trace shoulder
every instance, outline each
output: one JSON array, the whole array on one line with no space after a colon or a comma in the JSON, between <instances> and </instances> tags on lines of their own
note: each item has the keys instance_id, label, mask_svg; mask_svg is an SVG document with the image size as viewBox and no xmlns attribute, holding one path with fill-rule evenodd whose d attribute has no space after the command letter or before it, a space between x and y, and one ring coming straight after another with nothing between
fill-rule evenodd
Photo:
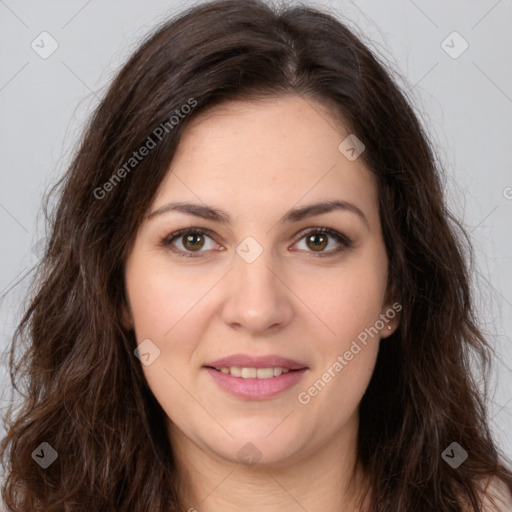
<instances>
[{"instance_id":1,"label":"shoulder","mask_svg":"<svg viewBox=\"0 0 512 512\"><path fill-rule=\"evenodd\" d=\"M483 494L483 499L482 503L484 512L512 512L512 494L506 483L495 477L485 482L482 492Z\"/></svg>"}]
</instances>

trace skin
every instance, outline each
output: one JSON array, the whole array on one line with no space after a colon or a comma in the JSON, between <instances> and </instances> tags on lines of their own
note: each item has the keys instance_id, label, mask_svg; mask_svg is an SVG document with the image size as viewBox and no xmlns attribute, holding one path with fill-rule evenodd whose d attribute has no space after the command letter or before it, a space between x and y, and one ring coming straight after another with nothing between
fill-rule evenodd
<instances>
[{"instance_id":1,"label":"skin","mask_svg":"<svg viewBox=\"0 0 512 512\"><path fill-rule=\"evenodd\" d=\"M256 101L230 101L196 117L184 132L178 151L149 211L154 212L171 202L189 202L221 209L231 217L228 225L173 210L147 217L138 232L124 269L129 308L123 312L126 326L134 328L138 344L148 337L160 349L160 355L143 370L150 387L169 418L168 431L181 471L187 507L201 511L236 511L357 510L353 502L365 479L355 453L359 420L358 406L372 376L380 341L395 331L398 315L387 323L308 404L299 403L298 394L305 391L346 351L361 332L373 325L391 307L392 301L386 301L387 259L379 218L376 184L360 158L350 162L337 148L349 133L315 100L293 95ZM258 401L234 397L221 390L203 366L206 362L237 353L260 355L275 354L304 362L309 368L296 386L272 398ZM288 210L330 199L346 200L359 208L367 221L349 210L336 210L281 225L278 221ZM341 246L334 237L327 236L328 246L307 243L306 228L330 227L353 240L353 246L326 257L318 256ZM182 228L207 228L213 233L199 238L200 252L193 252L181 236L167 247L160 241ZM247 263L235 250L248 235L254 238L264 251L253 263ZM247 442L257 447L260 459L253 465L244 464L236 455ZM181 257L174 251L192 252L196 257Z\"/></svg>"}]
</instances>

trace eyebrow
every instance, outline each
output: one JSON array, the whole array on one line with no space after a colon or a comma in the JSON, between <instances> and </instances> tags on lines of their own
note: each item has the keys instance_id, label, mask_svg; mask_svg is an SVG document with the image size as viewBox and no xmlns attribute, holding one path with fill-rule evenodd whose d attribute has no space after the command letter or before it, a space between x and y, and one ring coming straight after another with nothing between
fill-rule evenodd
<instances>
[{"instance_id":1,"label":"eyebrow","mask_svg":"<svg viewBox=\"0 0 512 512\"><path fill-rule=\"evenodd\" d=\"M362 210L352 203L342 200L327 200L324 201L289 210L278 222L278 224L297 222L302 220L308 217L328 213L337 210L347 211L356 214L364 223L369 228L369 222ZM155 217L169 212L174 211L196 216L204 219L225 224L230 224L230 216L224 211L204 205L182 202L175 202L166 204L154 211L148 214L147 219L151 219Z\"/></svg>"}]
</instances>

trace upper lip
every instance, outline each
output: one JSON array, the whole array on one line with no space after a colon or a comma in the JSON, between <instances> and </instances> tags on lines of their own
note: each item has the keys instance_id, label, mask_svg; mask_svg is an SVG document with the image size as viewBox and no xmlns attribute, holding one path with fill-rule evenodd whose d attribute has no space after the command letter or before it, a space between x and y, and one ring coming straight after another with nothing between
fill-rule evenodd
<instances>
[{"instance_id":1,"label":"upper lip","mask_svg":"<svg viewBox=\"0 0 512 512\"><path fill-rule=\"evenodd\" d=\"M297 370L307 368L307 365L295 360L277 355L261 356L254 356L243 354L235 354L205 364L204 366L216 368L229 367L237 367L260 368L276 367L287 368L291 370Z\"/></svg>"}]
</instances>

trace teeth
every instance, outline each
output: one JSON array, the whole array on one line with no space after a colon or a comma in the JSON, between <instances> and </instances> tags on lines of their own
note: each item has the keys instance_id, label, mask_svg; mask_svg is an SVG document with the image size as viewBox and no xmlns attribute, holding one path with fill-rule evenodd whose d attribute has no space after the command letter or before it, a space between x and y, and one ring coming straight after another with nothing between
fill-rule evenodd
<instances>
[{"instance_id":1,"label":"teeth","mask_svg":"<svg viewBox=\"0 0 512 512\"><path fill-rule=\"evenodd\" d=\"M241 368L241 376L246 379L249 378L253 378L251 379L257 378L258 370L255 368L247 368L243 367L245 368Z\"/></svg>"},{"instance_id":2,"label":"teeth","mask_svg":"<svg viewBox=\"0 0 512 512\"><path fill-rule=\"evenodd\" d=\"M219 368L215 368L225 374L229 374L234 377L238 377L248 379L267 379L279 376L284 373L288 373L290 371L288 368L276 367L261 368L241 367L223 367Z\"/></svg>"}]
</instances>

